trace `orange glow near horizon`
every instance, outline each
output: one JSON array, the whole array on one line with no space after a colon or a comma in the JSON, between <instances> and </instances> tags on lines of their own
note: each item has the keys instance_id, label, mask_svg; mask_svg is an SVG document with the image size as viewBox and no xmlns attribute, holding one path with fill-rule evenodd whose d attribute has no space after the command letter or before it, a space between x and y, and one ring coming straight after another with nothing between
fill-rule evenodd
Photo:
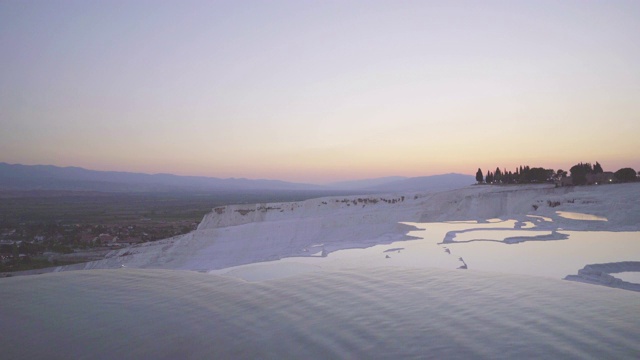
<instances>
[{"instance_id":1,"label":"orange glow near horizon","mask_svg":"<svg viewBox=\"0 0 640 360\"><path fill-rule=\"evenodd\" d=\"M304 2L255 3L215 2L182 6L174 2L156 6L140 3L123 4L118 13L109 3L91 2L68 4L62 12L58 0L36 3L0 2L0 23L7 38L0 65L0 162L84 167L88 169L204 176L259 178L314 183L392 176L426 176L453 172L474 175L479 166L483 171L527 165L566 170L578 162L600 162L607 171L629 166L640 171L640 91L640 49L638 45L640 2L572 4L552 2L485 3L464 7L457 4L424 2L367 4L322 2L311 5Z\"/></svg>"}]
</instances>

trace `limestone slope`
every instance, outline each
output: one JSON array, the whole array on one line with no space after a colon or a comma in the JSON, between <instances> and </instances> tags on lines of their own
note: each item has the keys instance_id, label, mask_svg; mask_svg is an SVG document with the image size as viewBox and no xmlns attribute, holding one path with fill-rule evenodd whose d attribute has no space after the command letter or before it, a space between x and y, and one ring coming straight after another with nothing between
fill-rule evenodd
<instances>
[{"instance_id":1,"label":"limestone slope","mask_svg":"<svg viewBox=\"0 0 640 360\"><path fill-rule=\"evenodd\" d=\"M526 220L528 215L546 216L554 220L548 226L561 227L566 230L587 230L634 231L640 229L640 183L617 185L555 188L547 185L527 186L475 186L444 192L318 198L300 202L241 205L232 205L216 208L204 218L196 230L186 235L112 251L104 260L60 268L60 270L127 267L140 268L161 268L205 271L291 256L308 256L348 248L364 247L407 239L407 232L413 228L400 222L429 222L463 220L483 221L494 218ZM609 219L607 221L577 221L560 217L556 211L585 213ZM545 223L541 223L539 229L544 229Z\"/></svg>"}]
</instances>

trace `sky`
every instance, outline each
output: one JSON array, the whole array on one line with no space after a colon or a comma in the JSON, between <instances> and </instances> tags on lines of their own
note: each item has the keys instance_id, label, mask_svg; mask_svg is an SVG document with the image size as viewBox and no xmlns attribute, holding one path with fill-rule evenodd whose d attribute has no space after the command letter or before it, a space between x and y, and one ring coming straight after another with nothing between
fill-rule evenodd
<instances>
[{"instance_id":1,"label":"sky","mask_svg":"<svg viewBox=\"0 0 640 360\"><path fill-rule=\"evenodd\" d=\"M24 1L0 0L0 162L84 167L90 169L223 177L264 178L313 183L391 176L423 176L454 172L474 175L475 171L524 165L566 170L578 162L600 162L606 172L629 166L640 171L640 1L127 1Z\"/></svg>"}]
</instances>

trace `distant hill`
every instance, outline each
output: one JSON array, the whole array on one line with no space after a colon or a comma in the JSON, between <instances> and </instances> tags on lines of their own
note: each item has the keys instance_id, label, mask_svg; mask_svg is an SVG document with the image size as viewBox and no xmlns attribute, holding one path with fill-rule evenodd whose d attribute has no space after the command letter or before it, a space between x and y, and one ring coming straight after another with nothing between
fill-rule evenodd
<instances>
[{"instance_id":1,"label":"distant hill","mask_svg":"<svg viewBox=\"0 0 640 360\"><path fill-rule=\"evenodd\" d=\"M27 165L0 163L0 190L45 190L68 191L129 192L215 191L251 191L255 190L266 191L325 191L376 192L431 191L445 190L463 187L474 183L476 179L472 175L451 174L409 178L397 176L335 183L325 186L288 182L276 180L256 180L240 178L230 178L224 179L211 177L183 176L168 174L152 174L90 170L78 167L60 167L48 165Z\"/></svg>"},{"instance_id":2,"label":"distant hill","mask_svg":"<svg viewBox=\"0 0 640 360\"><path fill-rule=\"evenodd\" d=\"M366 189L401 180L408 179L407 177L395 176L390 177L386 177L378 178L347 181L331 183L326 186L336 189L352 190L356 189L360 190L362 189Z\"/></svg>"},{"instance_id":3,"label":"distant hill","mask_svg":"<svg viewBox=\"0 0 640 360\"><path fill-rule=\"evenodd\" d=\"M287 182L275 180L253 180L241 178L235 178L223 179L210 177L182 176L167 174L149 174L125 172L97 171L76 167L60 167L48 165L27 165L0 163L0 190L59 190L82 191L121 192L156 192L179 191L233 191L256 190L323 190L323 186Z\"/></svg>"},{"instance_id":4,"label":"distant hill","mask_svg":"<svg viewBox=\"0 0 640 360\"><path fill-rule=\"evenodd\" d=\"M464 187L475 183L475 177L470 175L452 173L448 174L409 178L405 177L388 177L336 183L328 185L332 188L350 190L359 190L371 192L402 192L425 191L440 191L454 189Z\"/></svg>"}]
</instances>

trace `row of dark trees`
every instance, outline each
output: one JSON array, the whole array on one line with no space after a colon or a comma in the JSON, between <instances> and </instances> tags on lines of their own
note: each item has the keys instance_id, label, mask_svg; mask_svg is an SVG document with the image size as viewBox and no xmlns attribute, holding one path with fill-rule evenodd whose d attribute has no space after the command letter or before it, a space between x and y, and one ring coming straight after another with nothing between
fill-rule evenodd
<instances>
[{"instance_id":1,"label":"row of dark trees","mask_svg":"<svg viewBox=\"0 0 640 360\"><path fill-rule=\"evenodd\" d=\"M573 185L583 185L588 183L587 176L590 174L595 175L605 173L601 165L597 162L593 166L589 163L580 163L573 166L570 170ZM611 175L613 175L612 181L621 182L631 182L638 181L638 176L640 176L640 172L637 173L633 168L621 168Z\"/></svg>"},{"instance_id":2,"label":"row of dark trees","mask_svg":"<svg viewBox=\"0 0 640 360\"><path fill-rule=\"evenodd\" d=\"M485 176L479 167L476 173L476 181L479 183L496 184L517 184L540 183L557 181L567 177L568 172L561 169L555 170L538 167L520 166L513 171L501 170L498 166L494 172L488 171ZM587 175L592 174L596 175L605 173L602 167L597 161L594 165L582 162L575 165L570 168L570 174L573 185L583 185L588 183ZM631 168L622 168L614 173L610 173L616 182L630 182L639 181L640 173Z\"/></svg>"},{"instance_id":3,"label":"row of dark trees","mask_svg":"<svg viewBox=\"0 0 640 360\"><path fill-rule=\"evenodd\" d=\"M587 174L599 174L604 172L601 166L598 162L593 166L589 163L584 163L580 162L582 163L577 164L570 168L571 175L573 184L576 185L583 185L587 183Z\"/></svg>"},{"instance_id":4,"label":"row of dark trees","mask_svg":"<svg viewBox=\"0 0 640 360\"><path fill-rule=\"evenodd\" d=\"M633 168L622 168L615 172L614 175L617 181L624 182L630 182L639 181L640 173L640 171L636 172Z\"/></svg>"},{"instance_id":5,"label":"row of dark trees","mask_svg":"<svg viewBox=\"0 0 640 360\"><path fill-rule=\"evenodd\" d=\"M488 171L484 177L482 170L479 168L476 174L476 181L479 183L496 184L494 183L503 184L532 183L540 183L545 182L551 179L555 173L552 169L546 169L539 167L520 166L513 171L502 170L498 167L494 172Z\"/></svg>"}]
</instances>

